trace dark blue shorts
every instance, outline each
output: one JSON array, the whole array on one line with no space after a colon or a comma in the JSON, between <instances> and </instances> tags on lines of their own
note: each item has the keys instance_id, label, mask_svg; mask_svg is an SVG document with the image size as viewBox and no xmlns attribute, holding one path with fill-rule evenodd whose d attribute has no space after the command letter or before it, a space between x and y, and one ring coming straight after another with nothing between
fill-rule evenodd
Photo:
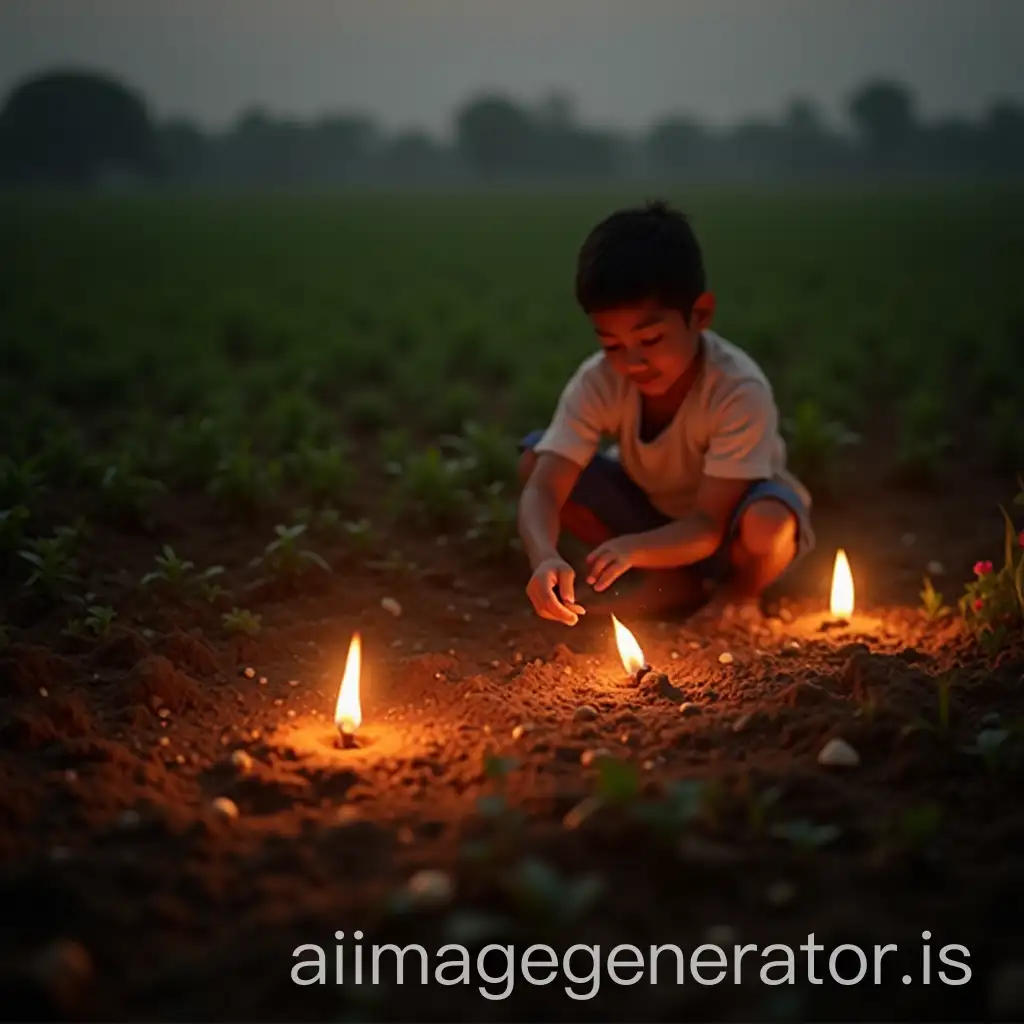
<instances>
[{"instance_id":1,"label":"dark blue shorts","mask_svg":"<svg viewBox=\"0 0 1024 1024\"><path fill-rule=\"evenodd\" d=\"M645 491L629 476L617 459L600 451L582 471L570 496L570 501L589 510L616 536L647 532L668 524L672 520L653 505ZM729 570L729 551L738 531L741 516L748 506L759 499L775 499L793 511L797 521L797 553L794 562L802 558L813 545L813 534L810 527L809 510L796 490L788 484L773 480L762 480L752 482L734 509L723 542L715 554L691 567L703 576L721 580ZM535 430L519 441L519 452L532 450L544 434L544 430Z\"/></svg>"}]
</instances>

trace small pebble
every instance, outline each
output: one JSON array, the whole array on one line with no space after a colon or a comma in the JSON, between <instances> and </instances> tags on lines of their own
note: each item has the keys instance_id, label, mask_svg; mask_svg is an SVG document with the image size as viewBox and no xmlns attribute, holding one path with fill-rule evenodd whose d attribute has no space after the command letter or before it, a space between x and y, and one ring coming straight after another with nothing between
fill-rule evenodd
<instances>
[{"instance_id":1,"label":"small pebble","mask_svg":"<svg viewBox=\"0 0 1024 1024\"><path fill-rule=\"evenodd\" d=\"M236 820L239 816L239 810L236 804L231 799L224 797L218 797L213 800L211 806L214 811L220 816L226 820Z\"/></svg>"},{"instance_id":2,"label":"small pebble","mask_svg":"<svg viewBox=\"0 0 1024 1024\"><path fill-rule=\"evenodd\" d=\"M289 687L296 688L300 685L298 680L294 679L290 679L288 683Z\"/></svg>"},{"instance_id":3,"label":"small pebble","mask_svg":"<svg viewBox=\"0 0 1024 1024\"><path fill-rule=\"evenodd\" d=\"M294 709L289 709L287 712L287 716L289 719L293 719L296 717L296 713Z\"/></svg>"},{"instance_id":4,"label":"small pebble","mask_svg":"<svg viewBox=\"0 0 1024 1024\"><path fill-rule=\"evenodd\" d=\"M168 719L171 713L169 709L163 706L158 712L158 717L162 719Z\"/></svg>"},{"instance_id":5,"label":"small pebble","mask_svg":"<svg viewBox=\"0 0 1024 1024\"><path fill-rule=\"evenodd\" d=\"M243 674L247 679L251 679L255 678L256 674L255 670L251 667L246 667L243 672Z\"/></svg>"},{"instance_id":6,"label":"small pebble","mask_svg":"<svg viewBox=\"0 0 1024 1024\"><path fill-rule=\"evenodd\" d=\"M242 772L247 772L251 770L253 766L253 759L245 750L235 750L231 756L231 764Z\"/></svg>"},{"instance_id":7,"label":"small pebble","mask_svg":"<svg viewBox=\"0 0 1024 1024\"><path fill-rule=\"evenodd\" d=\"M730 652L726 651L719 655L718 662L724 665L731 665L734 661L734 657Z\"/></svg>"},{"instance_id":8,"label":"small pebble","mask_svg":"<svg viewBox=\"0 0 1024 1024\"><path fill-rule=\"evenodd\" d=\"M500 661L495 659L490 662L490 667L497 670L500 666Z\"/></svg>"},{"instance_id":9,"label":"small pebble","mask_svg":"<svg viewBox=\"0 0 1024 1024\"><path fill-rule=\"evenodd\" d=\"M703 710L700 705L692 702L684 702L679 705L679 712L684 716L693 716L701 714Z\"/></svg>"},{"instance_id":10,"label":"small pebble","mask_svg":"<svg viewBox=\"0 0 1024 1024\"><path fill-rule=\"evenodd\" d=\"M70 783L75 783L78 779L78 773L73 769L67 769L65 772L65 780Z\"/></svg>"},{"instance_id":11,"label":"small pebble","mask_svg":"<svg viewBox=\"0 0 1024 1024\"><path fill-rule=\"evenodd\" d=\"M168 747L170 744L170 739L166 736L162 736L159 741L159 745L163 747Z\"/></svg>"},{"instance_id":12,"label":"small pebble","mask_svg":"<svg viewBox=\"0 0 1024 1024\"><path fill-rule=\"evenodd\" d=\"M413 829L408 826L401 826L396 833L396 838L399 843L407 846L413 844L416 838Z\"/></svg>"},{"instance_id":13,"label":"small pebble","mask_svg":"<svg viewBox=\"0 0 1024 1024\"><path fill-rule=\"evenodd\" d=\"M753 717L752 713L746 713L737 718L733 724L732 728L735 733L738 733L744 730L750 723Z\"/></svg>"},{"instance_id":14,"label":"small pebble","mask_svg":"<svg viewBox=\"0 0 1024 1024\"><path fill-rule=\"evenodd\" d=\"M416 905L422 908L436 908L446 905L451 899L454 893L454 884L452 878L447 872L431 869L420 870L410 878L407 887L407 892L413 899Z\"/></svg>"},{"instance_id":15,"label":"small pebble","mask_svg":"<svg viewBox=\"0 0 1024 1024\"><path fill-rule=\"evenodd\" d=\"M259 685L264 685L264 686L268 684L268 679L264 676L260 676L258 681Z\"/></svg>"},{"instance_id":16,"label":"small pebble","mask_svg":"<svg viewBox=\"0 0 1024 1024\"><path fill-rule=\"evenodd\" d=\"M681 654L677 651L674 650L670 652L670 656L671 660L679 660Z\"/></svg>"},{"instance_id":17,"label":"small pebble","mask_svg":"<svg viewBox=\"0 0 1024 1024\"><path fill-rule=\"evenodd\" d=\"M580 759L581 763L584 767L588 767L592 765L600 759L609 758L613 756L611 752L605 748L595 748L597 749L587 750L582 753Z\"/></svg>"},{"instance_id":18,"label":"small pebble","mask_svg":"<svg viewBox=\"0 0 1024 1024\"><path fill-rule=\"evenodd\" d=\"M39 692L40 696L45 698L49 696L49 690L45 687L40 687Z\"/></svg>"},{"instance_id":19,"label":"small pebble","mask_svg":"<svg viewBox=\"0 0 1024 1024\"><path fill-rule=\"evenodd\" d=\"M933 576L941 576L945 574L945 568L943 564L935 559L927 563L926 569L927 573Z\"/></svg>"},{"instance_id":20,"label":"small pebble","mask_svg":"<svg viewBox=\"0 0 1024 1024\"><path fill-rule=\"evenodd\" d=\"M589 705L582 705L577 707L573 714L573 720L578 722L581 721L591 721L597 718L598 714L597 710L593 707Z\"/></svg>"},{"instance_id":21,"label":"small pebble","mask_svg":"<svg viewBox=\"0 0 1024 1024\"><path fill-rule=\"evenodd\" d=\"M277 697L273 702L273 706L277 707L281 707L283 704L283 699Z\"/></svg>"},{"instance_id":22,"label":"small pebble","mask_svg":"<svg viewBox=\"0 0 1024 1024\"><path fill-rule=\"evenodd\" d=\"M833 738L824 746L818 756L818 763L824 766L835 767L844 767L855 766L860 763L860 758L857 752L845 741L840 738Z\"/></svg>"},{"instance_id":23,"label":"small pebble","mask_svg":"<svg viewBox=\"0 0 1024 1024\"><path fill-rule=\"evenodd\" d=\"M690 649L695 650L699 650L701 646L700 641L689 641L688 645Z\"/></svg>"},{"instance_id":24,"label":"small pebble","mask_svg":"<svg viewBox=\"0 0 1024 1024\"><path fill-rule=\"evenodd\" d=\"M391 597L384 597L381 601L381 607L390 614L396 618L402 615L402 608L398 601Z\"/></svg>"},{"instance_id":25,"label":"small pebble","mask_svg":"<svg viewBox=\"0 0 1024 1024\"><path fill-rule=\"evenodd\" d=\"M184 765L186 762L186 757L182 754L178 754L175 758L175 762L179 765Z\"/></svg>"},{"instance_id":26,"label":"small pebble","mask_svg":"<svg viewBox=\"0 0 1024 1024\"><path fill-rule=\"evenodd\" d=\"M512 735L513 739L520 739L532 729L532 726L528 724L517 724L512 731Z\"/></svg>"}]
</instances>

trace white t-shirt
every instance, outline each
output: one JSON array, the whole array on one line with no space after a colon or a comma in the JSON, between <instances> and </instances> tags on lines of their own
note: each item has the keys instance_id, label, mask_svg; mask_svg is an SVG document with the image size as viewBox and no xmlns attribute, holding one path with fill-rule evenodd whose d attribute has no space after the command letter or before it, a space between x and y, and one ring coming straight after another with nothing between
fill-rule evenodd
<instances>
[{"instance_id":1,"label":"white t-shirt","mask_svg":"<svg viewBox=\"0 0 1024 1024\"><path fill-rule=\"evenodd\" d=\"M749 355L714 332L704 330L704 366L670 424L651 443L641 441L641 395L636 386L615 371L601 350L584 360L562 392L552 421L534 451L556 453L583 467L589 463L605 437L617 441L618 457L627 474L646 492L654 506L670 518L681 518L691 512L702 475L733 479L772 479L790 484L810 508L810 493L786 468L786 446L779 432L779 417L770 383L761 369Z\"/></svg>"}]
</instances>

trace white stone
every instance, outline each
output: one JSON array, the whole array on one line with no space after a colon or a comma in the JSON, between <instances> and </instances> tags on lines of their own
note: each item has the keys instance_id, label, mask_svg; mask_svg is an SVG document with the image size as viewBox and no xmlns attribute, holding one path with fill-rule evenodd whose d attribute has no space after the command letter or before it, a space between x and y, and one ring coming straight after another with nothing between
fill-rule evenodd
<instances>
[{"instance_id":1,"label":"white stone","mask_svg":"<svg viewBox=\"0 0 1024 1024\"><path fill-rule=\"evenodd\" d=\"M401 616L402 612L401 606L397 600L391 597L384 597L381 601L381 607L390 614L396 617Z\"/></svg>"},{"instance_id":2,"label":"white stone","mask_svg":"<svg viewBox=\"0 0 1024 1024\"><path fill-rule=\"evenodd\" d=\"M224 797L218 797L212 801L212 807L215 812L226 820L234 820L238 819L240 813L236 804L228 798Z\"/></svg>"},{"instance_id":3,"label":"white stone","mask_svg":"<svg viewBox=\"0 0 1024 1024\"><path fill-rule=\"evenodd\" d=\"M834 767L844 767L855 766L860 763L860 758L857 752L845 741L840 738L833 738L823 747L818 757L818 763L825 766Z\"/></svg>"},{"instance_id":4,"label":"white stone","mask_svg":"<svg viewBox=\"0 0 1024 1024\"><path fill-rule=\"evenodd\" d=\"M440 907L446 905L451 899L454 893L454 883L451 876L446 872L434 869L426 869L419 871L410 878L407 887L408 893L419 907Z\"/></svg>"}]
</instances>

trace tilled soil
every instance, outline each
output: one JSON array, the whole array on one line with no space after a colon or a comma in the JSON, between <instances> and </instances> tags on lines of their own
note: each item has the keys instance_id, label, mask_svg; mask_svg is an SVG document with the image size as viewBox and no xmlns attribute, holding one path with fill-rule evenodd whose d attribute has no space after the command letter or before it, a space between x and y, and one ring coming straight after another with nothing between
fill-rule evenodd
<instances>
[{"instance_id":1,"label":"tilled soil","mask_svg":"<svg viewBox=\"0 0 1024 1024\"><path fill-rule=\"evenodd\" d=\"M817 553L791 579L765 623L703 636L678 623L628 622L653 670L638 682L623 671L609 620L590 617L572 630L539 622L526 607L521 567L477 565L454 545L418 548L419 573L353 570L264 595L261 633L242 640L225 637L216 620L166 603L155 617L124 618L103 641L70 640L42 627L18 631L0 662L0 942L4 1014L10 1018L352 1020L976 1019L1024 1015L1022 760L1017 721L1024 720L1024 644L986 659L951 618L929 623L915 605L924 564L942 560L950 604L974 560L998 550L1000 520L980 487L934 502L899 496L858 511L823 511ZM591 993L592 961L583 953L547 985L530 985L518 968L508 997L488 1000L508 984L479 975L475 954L483 945L549 945L559 958L576 943L601 947L600 990L580 1001L565 992ZM361 634L363 724L353 749L338 749L332 716L350 640ZM847 548L858 584L858 611L848 624L828 622L827 583L837 544ZM430 958L426 986L411 954L402 986L386 953L379 984L370 983L371 943L422 944ZM847 987L829 981L829 953L844 942L868 951L867 978ZM639 947L646 967L637 985L616 985L602 964L617 943ZM703 942L723 947L730 961L720 984L700 985L688 957ZM434 973L445 943L463 943L472 956L467 984L441 985ZM762 949L775 942L795 950L795 984L764 985ZM326 950L325 984L297 985L291 975L304 943ZM686 957L682 984L667 953L650 983L650 945L675 944ZM858 756L851 766L818 763L829 740L843 740ZM969 950L970 981L958 986L965 972L939 958L950 943ZM735 985L733 948L756 944ZM896 945L874 983L873 946ZM835 962L840 976L856 976L857 956L848 950ZM821 944L810 982L803 943ZM335 947L345 949L345 981L336 984ZM505 959L492 952L484 970L500 979ZM362 944L364 980L354 983L354 951Z\"/></svg>"}]
</instances>

